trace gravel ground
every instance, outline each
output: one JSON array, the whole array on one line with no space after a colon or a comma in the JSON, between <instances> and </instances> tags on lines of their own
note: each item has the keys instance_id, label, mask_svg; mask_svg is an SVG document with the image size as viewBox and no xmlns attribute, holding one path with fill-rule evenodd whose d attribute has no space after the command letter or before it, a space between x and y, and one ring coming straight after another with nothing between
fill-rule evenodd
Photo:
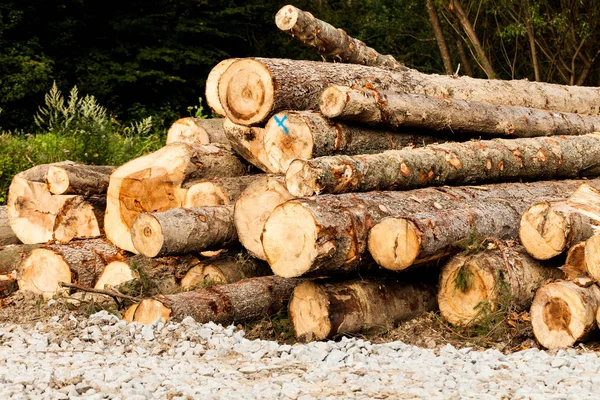
<instances>
[{"instance_id":1,"label":"gravel ground","mask_svg":"<svg viewBox=\"0 0 600 400\"><path fill-rule=\"evenodd\" d=\"M187 399L206 398L325 399L330 398L359 399L384 398L405 399L410 398L461 399L465 398L568 399L598 398L596 385L600 382L600 360L597 353L572 350L549 353L534 348L506 355L496 350L476 351L469 348L457 349L449 345L436 349L425 349L398 342L374 344L358 339L290 345L270 341L245 339L243 330L211 324L198 324L190 318L181 322L144 326L129 324L102 310L88 318L71 315L55 316L30 328L12 324L0 324L0 399L105 399Z\"/></svg>"}]
</instances>

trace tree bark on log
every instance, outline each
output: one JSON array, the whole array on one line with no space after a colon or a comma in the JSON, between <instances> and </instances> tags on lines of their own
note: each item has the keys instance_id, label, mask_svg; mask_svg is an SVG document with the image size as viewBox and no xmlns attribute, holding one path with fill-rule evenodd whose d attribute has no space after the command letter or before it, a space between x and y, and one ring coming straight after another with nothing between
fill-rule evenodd
<instances>
[{"instance_id":1,"label":"tree bark on log","mask_svg":"<svg viewBox=\"0 0 600 400\"><path fill-rule=\"evenodd\" d=\"M228 119L225 119L224 126L225 133L233 149L248 162L265 172L272 173L276 171L269 161L264 146L264 128L254 127L249 127L235 124Z\"/></svg>"},{"instance_id":2,"label":"tree bark on log","mask_svg":"<svg viewBox=\"0 0 600 400\"><path fill-rule=\"evenodd\" d=\"M77 196L66 200L56 217L54 228L54 239L59 243L65 244L77 239L84 239L100 237L104 234L104 215L106 208L106 197L90 197L85 199L81 196Z\"/></svg>"},{"instance_id":3,"label":"tree bark on log","mask_svg":"<svg viewBox=\"0 0 600 400\"><path fill-rule=\"evenodd\" d=\"M561 179L582 176L597 176L600 172L600 134L589 135L511 139L502 139L433 145L415 149L391 150L378 154L354 156L336 156L322 157L310 160L296 160L291 163L286 174L286 186L294 196L309 196L320 193L338 193L379 190L404 190L421 187L449 184L466 184L504 181Z\"/></svg>"},{"instance_id":4,"label":"tree bark on log","mask_svg":"<svg viewBox=\"0 0 600 400\"><path fill-rule=\"evenodd\" d=\"M184 290L194 290L203 285L208 286L216 284L224 284L233 283L241 280L255 277L272 275L272 271L267 263L250 257L239 256L235 256L227 254L223 254L205 260L201 260L198 265L189 270L181 280L181 288Z\"/></svg>"},{"instance_id":5,"label":"tree bark on log","mask_svg":"<svg viewBox=\"0 0 600 400\"><path fill-rule=\"evenodd\" d=\"M277 27L308 46L315 48L320 55L343 63L360 64L398 71L402 71L407 69L403 64L399 62L391 55L382 55L372 48L368 47L365 43L350 36L344 31L314 17L311 13L303 11L291 5L286 5L279 10L275 17Z\"/></svg>"},{"instance_id":6,"label":"tree bark on log","mask_svg":"<svg viewBox=\"0 0 600 400\"><path fill-rule=\"evenodd\" d=\"M530 257L522 247L510 247L501 244L500 247L490 251L482 251L472 255L458 255L449 260L441 271L438 298L439 307L442 317L453 325L464 326L477 323L488 314L496 310L499 302L511 302L514 307L521 310L529 307L539 287L549 279L557 279L565 276L563 272L555 267L546 265Z\"/></svg>"},{"instance_id":7,"label":"tree bark on log","mask_svg":"<svg viewBox=\"0 0 600 400\"><path fill-rule=\"evenodd\" d=\"M235 61L221 77L219 84L219 98L228 118L236 124L245 125L256 125L264 122L275 113L286 110L319 110L320 95L330 84L353 87L372 87L378 90L387 90L395 92L425 94L435 97L464 99L503 105L522 106L559 111L596 115L600 114L600 88L567 86L520 80L507 81L478 79L443 75L431 75L408 69L402 73L372 67L350 64L330 63L281 59L249 58Z\"/></svg>"},{"instance_id":8,"label":"tree bark on log","mask_svg":"<svg viewBox=\"0 0 600 400\"><path fill-rule=\"evenodd\" d=\"M34 250L42 246L41 244L19 244L15 245L9 245L0 249L0 275L9 275L13 274L17 271L19 266L28 255Z\"/></svg>"},{"instance_id":9,"label":"tree bark on log","mask_svg":"<svg viewBox=\"0 0 600 400\"><path fill-rule=\"evenodd\" d=\"M297 279L286 279L274 276L267 276L247 279L230 284L214 286L193 291L157 297L163 305L165 309L171 311L171 317L177 320L181 320L188 316L193 317L197 322L202 323L212 322L225 325L247 321L275 314L285 309L295 286L303 280ZM144 320L154 322L161 315L157 313L153 316L146 316ZM138 307L134 320L138 321L138 315L140 308ZM144 300L139 306L143 304L148 300Z\"/></svg>"},{"instance_id":10,"label":"tree bark on log","mask_svg":"<svg viewBox=\"0 0 600 400\"><path fill-rule=\"evenodd\" d=\"M21 242L16 235L10 226L7 213L7 206L0 206L0 247L15 244L19 244Z\"/></svg>"},{"instance_id":11,"label":"tree bark on log","mask_svg":"<svg viewBox=\"0 0 600 400\"><path fill-rule=\"evenodd\" d=\"M295 337L302 342L306 342L336 337L340 335L363 333L374 333L391 329L399 322L414 318L429 311L435 311L437 307L436 290L434 285L410 284L390 279L386 280L355 280L343 282L313 281L306 281L296 286L291 297L289 308L289 315L294 327Z\"/></svg>"},{"instance_id":12,"label":"tree bark on log","mask_svg":"<svg viewBox=\"0 0 600 400\"><path fill-rule=\"evenodd\" d=\"M379 153L386 150L402 148L412 146L418 147L424 145L448 141L446 137L431 135L402 133L394 131L379 130L361 126L353 126L325 118L320 113L312 111L285 111L276 114L270 119L265 128L264 141L264 146L270 165L274 167L276 173L285 173L290 163L295 159L307 159L323 156L341 154L349 155Z\"/></svg>"},{"instance_id":13,"label":"tree bark on log","mask_svg":"<svg viewBox=\"0 0 600 400\"><path fill-rule=\"evenodd\" d=\"M175 121L168 131L167 135L166 144L175 143L185 143L198 145L219 144L229 147L229 141L225 135L223 127L224 120L220 118L202 119L198 118L186 117Z\"/></svg>"},{"instance_id":14,"label":"tree bark on log","mask_svg":"<svg viewBox=\"0 0 600 400\"><path fill-rule=\"evenodd\" d=\"M519 238L524 247L531 256L540 260L548 260L565 252L572 246L593 236L597 225L590 218L583 215L568 205L566 200L550 202L546 201L535 204L524 212L520 221L519 232Z\"/></svg>"},{"instance_id":15,"label":"tree bark on log","mask_svg":"<svg viewBox=\"0 0 600 400\"><path fill-rule=\"evenodd\" d=\"M133 160L116 169L111 176L107 196L107 203L104 226L107 238L118 247L131 252L138 253L131 240L131 227L135 218L143 212L159 212L182 206L187 190L184 186L189 182L216 177L229 177L245 175L247 171L246 165L230 151L217 145L194 145L179 143L172 143L155 152Z\"/></svg>"},{"instance_id":16,"label":"tree bark on log","mask_svg":"<svg viewBox=\"0 0 600 400\"><path fill-rule=\"evenodd\" d=\"M272 211L279 205L293 198L286 188L284 178L280 176L268 175L260 178L252 183L244 190L235 204L234 213L234 221L239 241L248 251L254 257L262 260L266 260L261 239L264 226Z\"/></svg>"},{"instance_id":17,"label":"tree bark on log","mask_svg":"<svg viewBox=\"0 0 600 400\"><path fill-rule=\"evenodd\" d=\"M85 196L98 195L105 195L108 187L110 174L117 168L113 166L103 166L91 165L74 164L70 165L49 165L45 178L49 189L52 194L58 195L73 194Z\"/></svg>"},{"instance_id":18,"label":"tree bark on log","mask_svg":"<svg viewBox=\"0 0 600 400\"><path fill-rule=\"evenodd\" d=\"M479 242L492 237L505 240L517 240L519 233L519 222L524 210L541 199L537 198L527 198L468 200L461 202L456 209L437 208L400 218L389 217L374 225L369 233L368 246L370 254L379 265L386 269L397 271L419 264L425 264L459 252L471 246L477 246Z\"/></svg>"},{"instance_id":19,"label":"tree bark on log","mask_svg":"<svg viewBox=\"0 0 600 400\"><path fill-rule=\"evenodd\" d=\"M207 77L205 87L205 98L208 105L214 113L222 117L225 117L225 112L219 101L218 92L218 84L222 75L225 71L233 62L237 61L237 58L229 58L221 61L211 70Z\"/></svg>"},{"instance_id":20,"label":"tree bark on log","mask_svg":"<svg viewBox=\"0 0 600 400\"><path fill-rule=\"evenodd\" d=\"M260 179L266 175L263 174L254 174L245 176L220 178L216 177L209 180L199 181L195 182L189 186L183 202L182 207L187 208L192 208L214 206L227 205L234 204L240 196L243 191L253 182Z\"/></svg>"},{"instance_id":21,"label":"tree bark on log","mask_svg":"<svg viewBox=\"0 0 600 400\"><path fill-rule=\"evenodd\" d=\"M539 289L531 306L530 315L534 334L538 342L543 346L549 349L569 347L579 341L584 340L597 329L596 313L600 305L600 290L595 284L588 287L582 287L572 282L564 281L548 283Z\"/></svg>"},{"instance_id":22,"label":"tree bark on log","mask_svg":"<svg viewBox=\"0 0 600 400\"><path fill-rule=\"evenodd\" d=\"M224 248L238 241L233 220L233 206L217 206L213 207L191 208L176 208L161 212L140 214L133 223L131 230L132 242L138 252L148 257L188 253L192 251L200 251Z\"/></svg>"},{"instance_id":23,"label":"tree bark on log","mask_svg":"<svg viewBox=\"0 0 600 400\"><path fill-rule=\"evenodd\" d=\"M481 186L427 188L401 192L385 192L357 193L338 195L323 195L312 198L290 200L276 207L271 213L264 226L262 240L265 256L275 274L286 277L300 276L305 274L320 275L337 274L355 270L367 251L369 229L387 217L406 218L418 213L429 212L436 210L449 210L460 209L462 203L478 199L504 199L508 201L515 199L549 197L563 198L576 189L582 182L575 180L522 183L509 183ZM600 178L588 181L593 186L600 187Z\"/></svg>"},{"instance_id":24,"label":"tree bark on log","mask_svg":"<svg viewBox=\"0 0 600 400\"><path fill-rule=\"evenodd\" d=\"M448 131L473 135L486 134L499 137L518 138L565 135L580 135L600 131L600 116L577 114L519 106L507 106L475 101L456 99L444 99L421 94L397 93L376 90L368 88L355 89L341 86L330 86L322 93L320 109L324 116L333 118L389 127L423 128L435 131Z\"/></svg>"}]
</instances>

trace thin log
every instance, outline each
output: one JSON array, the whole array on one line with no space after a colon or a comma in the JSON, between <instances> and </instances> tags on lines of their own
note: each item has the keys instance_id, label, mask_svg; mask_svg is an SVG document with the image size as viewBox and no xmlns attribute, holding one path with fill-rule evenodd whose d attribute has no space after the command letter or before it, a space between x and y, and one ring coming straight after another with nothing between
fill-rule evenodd
<instances>
[{"instance_id":1,"label":"thin log","mask_svg":"<svg viewBox=\"0 0 600 400\"><path fill-rule=\"evenodd\" d=\"M393 92L425 94L436 97L470 100L502 105L522 106L566 112L573 112L596 115L600 114L600 88L567 86L521 80L504 81L424 74L414 70L396 72L362 65L276 59L251 58L238 60L232 64L222 76L219 83L219 97L228 118L236 124L251 126L266 122L275 113L286 110L319 110L320 94L330 85L337 85L353 87L372 87L378 90L388 90Z\"/></svg>"},{"instance_id":2,"label":"thin log","mask_svg":"<svg viewBox=\"0 0 600 400\"><path fill-rule=\"evenodd\" d=\"M355 280L343 282L313 281L306 281L295 287L289 306L289 314L293 325L296 338L302 342L332 338L342 335L362 333L374 333L391 329L398 323L437 309L436 289L434 285L410 284L390 279L386 280Z\"/></svg>"},{"instance_id":3,"label":"thin log","mask_svg":"<svg viewBox=\"0 0 600 400\"><path fill-rule=\"evenodd\" d=\"M167 135L166 144L175 143L186 143L200 145L219 144L229 147L229 141L225 135L223 128L223 118L200 119L200 118L185 117L175 121L168 131Z\"/></svg>"},{"instance_id":4,"label":"thin log","mask_svg":"<svg viewBox=\"0 0 600 400\"><path fill-rule=\"evenodd\" d=\"M233 206L217 206L213 207L191 208L176 208L161 212L140 214L132 224L131 232L132 242L139 253L149 257L187 253L193 251L213 250L227 247L238 241L233 220Z\"/></svg>"},{"instance_id":5,"label":"thin log","mask_svg":"<svg viewBox=\"0 0 600 400\"><path fill-rule=\"evenodd\" d=\"M333 156L316 158L311 160L296 160L291 163L286 174L286 185L291 194L298 196L309 196L320 193L337 193L379 190L404 190L421 187L449 184L467 184L504 181L557 179L572 178L580 176L598 176L600 172L600 134L589 135L511 139L500 139L430 145L422 148L387 151L379 154L352 156Z\"/></svg>"},{"instance_id":6,"label":"thin log","mask_svg":"<svg viewBox=\"0 0 600 400\"><path fill-rule=\"evenodd\" d=\"M470 255L458 255L449 260L444 266L441 272L438 297L439 306L442 317L453 325L462 326L480 323L488 314L497 310L499 303L508 303L517 310L523 310L529 308L538 288L549 279L557 279L564 276L563 272L556 267L546 265L530 257L521 246L509 247L501 244L499 248L490 251L486 250Z\"/></svg>"},{"instance_id":7,"label":"thin log","mask_svg":"<svg viewBox=\"0 0 600 400\"><path fill-rule=\"evenodd\" d=\"M359 64L399 71L406 70L405 66L390 55L382 55L361 41L351 37L344 31L314 17L311 13L303 11L291 5L286 5L279 10L275 17L277 27L307 45L315 48L320 55L345 63Z\"/></svg>"},{"instance_id":8,"label":"thin log","mask_svg":"<svg viewBox=\"0 0 600 400\"><path fill-rule=\"evenodd\" d=\"M121 294L121 293L114 291L106 289L99 289L86 287L81 285L64 282L60 282L60 286L85 292L100 294L112 297L116 299L120 298L132 301L140 301L139 298Z\"/></svg>"},{"instance_id":9,"label":"thin log","mask_svg":"<svg viewBox=\"0 0 600 400\"><path fill-rule=\"evenodd\" d=\"M51 193L58 195L73 194L85 196L98 195L102 195L106 194L109 182L109 177L116 167L112 166L105 166L73 164L69 165L49 165L45 178Z\"/></svg>"},{"instance_id":10,"label":"thin log","mask_svg":"<svg viewBox=\"0 0 600 400\"><path fill-rule=\"evenodd\" d=\"M54 239L59 243L68 243L73 240L101 237L104 233L104 215L106 208L106 197L90 197L85 199L81 196L77 196L66 200L57 215L54 226Z\"/></svg>"},{"instance_id":11,"label":"thin log","mask_svg":"<svg viewBox=\"0 0 600 400\"><path fill-rule=\"evenodd\" d=\"M249 185L243 192L235 203L234 216L234 221L239 241L248 251L252 256L262 260L266 260L266 258L261 241L261 237L265 223L274 209L279 205L293 198L286 188L284 177L272 175L268 175L260 178Z\"/></svg>"},{"instance_id":12,"label":"thin log","mask_svg":"<svg viewBox=\"0 0 600 400\"><path fill-rule=\"evenodd\" d=\"M234 204L240 196L243 191L253 182L260 179L266 175L263 174L254 174L245 176L221 178L217 177L207 180L197 181L187 185L188 189L183 202L182 207L187 208L192 208L214 206L227 205Z\"/></svg>"},{"instance_id":13,"label":"thin log","mask_svg":"<svg viewBox=\"0 0 600 400\"><path fill-rule=\"evenodd\" d=\"M356 89L340 86L330 86L322 93L320 110L327 117L391 127L421 128L436 131L450 131L456 134L463 133L473 136L483 134L500 137L517 138L564 135L580 135L600 131L600 116L596 116L545 110L520 106L506 106L474 101L457 99L444 99L421 94L397 93L375 90L366 88Z\"/></svg>"},{"instance_id":14,"label":"thin log","mask_svg":"<svg viewBox=\"0 0 600 400\"><path fill-rule=\"evenodd\" d=\"M218 92L218 84L222 75L231 64L237 60L236 58L231 58L220 61L210 72L207 77L205 87L205 98L208 105L210 107L214 114L221 116L225 116L225 112L219 101Z\"/></svg>"},{"instance_id":15,"label":"thin log","mask_svg":"<svg viewBox=\"0 0 600 400\"><path fill-rule=\"evenodd\" d=\"M264 147L269 161L277 173L285 173L290 163L295 159L307 159L323 156L341 154L349 155L378 153L387 150L408 147L417 147L446 141L448 137L422 134L401 133L390 130L379 130L361 126L353 126L325 118L320 113L312 111L285 111L276 114L271 118L265 127L264 140Z\"/></svg>"},{"instance_id":16,"label":"thin log","mask_svg":"<svg viewBox=\"0 0 600 400\"><path fill-rule=\"evenodd\" d=\"M10 226L7 214L7 206L0 206L0 247L15 244L21 243L20 241Z\"/></svg>"},{"instance_id":17,"label":"thin log","mask_svg":"<svg viewBox=\"0 0 600 400\"><path fill-rule=\"evenodd\" d=\"M573 346L576 342L584 340L597 330L596 314L600 304L600 290L595 284L588 287L582 287L572 282L564 281L548 283L539 289L531 306L530 315L534 334L538 342L543 346L549 349L563 348Z\"/></svg>"},{"instance_id":18,"label":"thin log","mask_svg":"<svg viewBox=\"0 0 600 400\"><path fill-rule=\"evenodd\" d=\"M216 284L224 284L233 283L244 279L262 276L272 275L272 271L267 263L241 254L235 255L224 254L199 261L199 264L190 269L181 280L181 288L184 290L194 290L203 286L210 286Z\"/></svg>"}]
</instances>

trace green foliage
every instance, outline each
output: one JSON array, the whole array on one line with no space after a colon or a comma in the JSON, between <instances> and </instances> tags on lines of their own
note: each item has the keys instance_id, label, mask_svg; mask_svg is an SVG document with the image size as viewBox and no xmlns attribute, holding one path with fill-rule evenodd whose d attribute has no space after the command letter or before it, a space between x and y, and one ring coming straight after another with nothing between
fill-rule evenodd
<instances>
[{"instance_id":1,"label":"green foliage","mask_svg":"<svg viewBox=\"0 0 600 400\"><path fill-rule=\"evenodd\" d=\"M457 273L454 282L455 289L457 289L464 293L470 290L472 284L473 274L469 268L463 264Z\"/></svg>"}]
</instances>

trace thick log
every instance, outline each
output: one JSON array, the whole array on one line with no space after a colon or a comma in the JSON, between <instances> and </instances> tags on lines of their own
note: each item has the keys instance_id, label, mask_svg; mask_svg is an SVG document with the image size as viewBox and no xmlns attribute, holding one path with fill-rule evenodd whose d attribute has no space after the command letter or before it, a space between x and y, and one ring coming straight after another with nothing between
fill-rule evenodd
<instances>
[{"instance_id":1,"label":"thick log","mask_svg":"<svg viewBox=\"0 0 600 400\"><path fill-rule=\"evenodd\" d=\"M138 252L148 257L187 253L193 251L211 250L225 248L237 241L233 217L233 206L215 206L217 207L185 208L176 208L161 212L151 213L141 213L132 224L131 233L132 242Z\"/></svg>"},{"instance_id":2,"label":"thick log","mask_svg":"<svg viewBox=\"0 0 600 400\"><path fill-rule=\"evenodd\" d=\"M474 101L457 99L443 99L421 94L385 92L366 88L356 89L339 86L331 86L322 93L320 109L325 117L360 122L388 127L422 128L435 131L448 131L473 135L485 134L498 137L517 138L562 135L580 135L600 131L600 116L595 116L546 110L520 106L506 106Z\"/></svg>"},{"instance_id":3,"label":"thick log","mask_svg":"<svg viewBox=\"0 0 600 400\"><path fill-rule=\"evenodd\" d=\"M240 125L255 125L264 122L275 113L286 110L319 110L320 94L330 85L337 85L353 87L372 87L378 90L387 90L400 93L426 94L434 97L463 99L503 105L522 106L559 111L596 115L600 114L600 88L567 86L521 80L504 81L424 74L410 69L400 72L359 65L278 59L253 58L239 60L231 64L220 79L218 87L220 101L228 118Z\"/></svg>"},{"instance_id":4,"label":"thick log","mask_svg":"<svg viewBox=\"0 0 600 400\"><path fill-rule=\"evenodd\" d=\"M530 315L534 334L538 342L543 346L549 349L569 347L580 341L584 340L597 330L596 315L600 305L600 290L595 284L588 287L582 287L572 282L564 281L548 283L539 289L531 306Z\"/></svg>"},{"instance_id":5,"label":"thick log","mask_svg":"<svg viewBox=\"0 0 600 400\"><path fill-rule=\"evenodd\" d=\"M260 179L266 175L262 174L254 174L245 176L220 178L216 177L209 180L198 181L188 186L182 206L185 208L190 208L214 206L234 204L240 196L243 191L253 182Z\"/></svg>"},{"instance_id":6,"label":"thick log","mask_svg":"<svg viewBox=\"0 0 600 400\"><path fill-rule=\"evenodd\" d=\"M294 197L286 189L284 178L280 176L268 175L260 178L249 185L243 192L235 203L234 216L234 222L239 240L252 256L262 260L266 260L261 239L262 232L266 221L275 207Z\"/></svg>"},{"instance_id":7,"label":"thick log","mask_svg":"<svg viewBox=\"0 0 600 400\"><path fill-rule=\"evenodd\" d=\"M180 143L172 143L155 152L133 160L116 169L111 176L107 196L107 203L104 226L107 238L117 246L130 252L138 253L131 240L131 227L135 218L143 212L159 212L182 206L187 190L184 186L189 182L216 177L228 177L245 175L247 171L246 165L230 151L217 145L195 145Z\"/></svg>"},{"instance_id":8,"label":"thick log","mask_svg":"<svg viewBox=\"0 0 600 400\"><path fill-rule=\"evenodd\" d=\"M187 292L157 297L163 304L165 308L171 312L171 317L177 320L181 320L188 316L193 317L197 322L206 323L210 321L224 325L243 322L275 314L285 309L295 286L303 280L297 279L286 279L274 276L266 276L247 279L234 283L214 286ZM139 306L134 320L138 321L137 316ZM155 320L157 318L147 318Z\"/></svg>"},{"instance_id":9,"label":"thick log","mask_svg":"<svg viewBox=\"0 0 600 400\"><path fill-rule=\"evenodd\" d=\"M457 209L434 208L430 211L421 212L400 218L389 217L374 225L369 234L368 245L370 254L378 264L387 269L396 271L405 269L416 264L425 264L459 252L490 237L507 240L517 240L522 213L532 204L541 200L537 198L488 199L467 200L460 203Z\"/></svg>"},{"instance_id":10,"label":"thick log","mask_svg":"<svg viewBox=\"0 0 600 400\"><path fill-rule=\"evenodd\" d=\"M217 284L226 284L236 282L244 279L262 276L272 275L272 271L267 263L241 254L235 255L223 254L200 261L199 264L190 269L181 280L181 288L184 290L194 290L203 286L209 286Z\"/></svg>"},{"instance_id":11,"label":"thick log","mask_svg":"<svg viewBox=\"0 0 600 400\"><path fill-rule=\"evenodd\" d=\"M286 5L279 10L275 17L277 27L308 46L314 47L320 55L344 63L359 64L399 71L407 70L405 66L390 55L382 55L372 48L368 47L365 43L350 36L344 31L314 17L311 13L303 11L291 5Z\"/></svg>"},{"instance_id":12,"label":"thick log","mask_svg":"<svg viewBox=\"0 0 600 400\"><path fill-rule=\"evenodd\" d=\"M116 167L112 166L103 166L91 165L74 164L70 165L49 165L45 178L50 192L57 195L72 194L86 196L106 194L109 182L109 177Z\"/></svg>"},{"instance_id":13,"label":"thick log","mask_svg":"<svg viewBox=\"0 0 600 400\"><path fill-rule=\"evenodd\" d=\"M410 284L389 279L387 280L355 280L343 282L313 281L306 281L295 287L289 306L289 315L293 325L296 338L302 342L332 338L342 335L362 333L374 333L391 329L399 322L414 318L426 312L437 310L437 302L435 285Z\"/></svg>"},{"instance_id":14,"label":"thick log","mask_svg":"<svg viewBox=\"0 0 600 400\"><path fill-rule=\"evenodd\" d=\"M175 121L170 128L167 134L166 144L175 143L186 143L199 145L220 144L229 147L229 141L225 135L223 128L223 118L204 119L185 117Z\"/></svg>"},{"instance_id":15,"label":"thick log","mask_svg":"<svg viewBox=\"0 0 600 400\"><path fill-rule=\"evenodd\" d=\"M377 130L362 126L352 126L325 118L320 113L313 111L284 111L274 115L265 126L264 140L264 146L270 165L274 167L276 173L285 173L290 163L295 159L307 159L330 155L343 154L350 155L378 153L387 150L408 147L417 147L447 141L447 138L433 135L401 133L393 131Z\"/></svg>"},{"instance_id":16,"label":"thick log","mask_svg":"<svg viewBox=\"0 0 600 400\"><path fill-rule=\"evenodd\" d=\"M119 250L104 239L89 239L65 244L53 244L34 249L23 259L17 271L19 289L41 294L48 299L54 296L66 293L65 288L60 286L60 282L75 283L92 288L106 265L112 260L120 257Z\"/></svg>"},{"instance_id":17,"label":"thick log","mask_svg":"<svg viewBox=\"0 0 600 400\"><path fill-rule=\"evenodd\" d=\"M228 119L225 119L224 126L225 133L233 149L242 157L251 164L265 172L276 172L268 159L267 154L264 148L264 128L254 127L249 127L235 124Z\"/></svg>"},{"instance_id":18,"label":"thick log","mask_svg":"<svg viewBox=\"0 0 600 400\"><path fill-rule=\"evenodd\" d=\"M76 239L83 239L99 237L104 234L104 215L106 208L106 197L90 197L85 199L81 196L77 196L66 200L57 215L54 227L54 239L58 242L64 244Z\"/></svg>"},{"instance_id":19,"label":"thick log","mask_svg":"<svg viewBox=\"0 0 600 400\"><path fill-rule=\"evenodd\" d=\"M597 226L593 220L583 215L569 205L566 200L550 202L546 201L535 204L524 212L520 221L519 236L521 242L530 255L537 259L547 260L565 252L572 246L593 236Z\"/></svg>"},{"instance_id":20,"label":"thick log","mask_svg":"<svg viewBox=\"0 0 600 400\"><path fill-rule=\"evenodd\" d=\"M557 279L564 276L563 272L554 266L548 266L530 257L522 247L510 247L501 245L497 249L489 251L484 250L471 255L458 255L449 260L444 266L441 272L438 297L439 306L442 317L450 323L459 326L465 326L478 323L490 313L495 311L500 303L506 302L520 311L529 307L539 287L548 279Z\"/></svg>"},{"instance_id":21,"label":"thick log","mask_svg":"<svg viewBox=\"0 0 600 400\"><path fill-rule=\"evenodd\" d=\"M600 282L600 234L596 234L585 241L584 257L585 267L587 274L593 278L596 282Z\"/></svg>"},{"instance_id":22,"label":"thick log","mask_svg":"<svg viewBox=\"0 0 600 400\"><path fill-rule=\"evenodd\" d=\"M221 116L225 116L225 112L219 101L218 92L218 84L222 75L231 64L237 60L236 58L229 58L221 61L211 70L207 77L205 87L205 98L208 105L210 107L214 114Z\"/></svg>"},{"instance_id":23,"label":"thick log","mask_svg":"<svg viewBox=\"0 0 600 400\"><path fill-rule=\"evenodd\" d=\"M357 193L338 195L323 195L308 199L299 199L287 201L274 209L265 224L262 239L265 256L275 274L286 277L300 276L306 274L325 275L355 270L367 251L368 233L371 227L387 217L404 218L420 213L441 209L447 210L460 209L462 203L477 199L503 199L510 201L514 199L551 197L564 198L578 187L581 181L561 181L499 184L473 187L469 186L418 189L404 192L385 192ZM587 181L594 186L600 187L600 179Z\"/></svg>"},{"instance_id":24,"label":"thick log","mask_svg":"<svg viewBox=\"0 0 600 400\"><path fill-rule=\"evenodd\" d=\"M286 185L291 194L298 196L309 196L320 193L341 193L357 191L388 190L405 190L419 187L449 184L466 184L505 181L572 178L580 176L597 176L600 172L600 133L578 136L565 136L517 139L499 139L432 145L422 148L387 151L379 154L352 156L333 156L316 158L311 160L296 160L291 163L286 174Z\"/></svg>"},{"instance_id":25,"label":"thick log","mask_svg":"<svg viewBox=\"0 0 600 400\"><path fill-rule=\"evenodd\" d=\"M171 318L171 310L164 306L160 301L153 299L143 299L131 312L133 313L132 322L134 321L140 324L144 324L148 325L160 321L164 323L168 322Z\"/></svg>"},{"instance_id":26,"label":"thick log","mask_svg":"<svg viewBox=\"0 0 600 400\"><path fill-rule=\"evenodd\" d=\"M20 241L10 226L7 213L7 206L0 206L0 247L8 245L16 244L21 243Z\"/></svg>"}]
</instances>

